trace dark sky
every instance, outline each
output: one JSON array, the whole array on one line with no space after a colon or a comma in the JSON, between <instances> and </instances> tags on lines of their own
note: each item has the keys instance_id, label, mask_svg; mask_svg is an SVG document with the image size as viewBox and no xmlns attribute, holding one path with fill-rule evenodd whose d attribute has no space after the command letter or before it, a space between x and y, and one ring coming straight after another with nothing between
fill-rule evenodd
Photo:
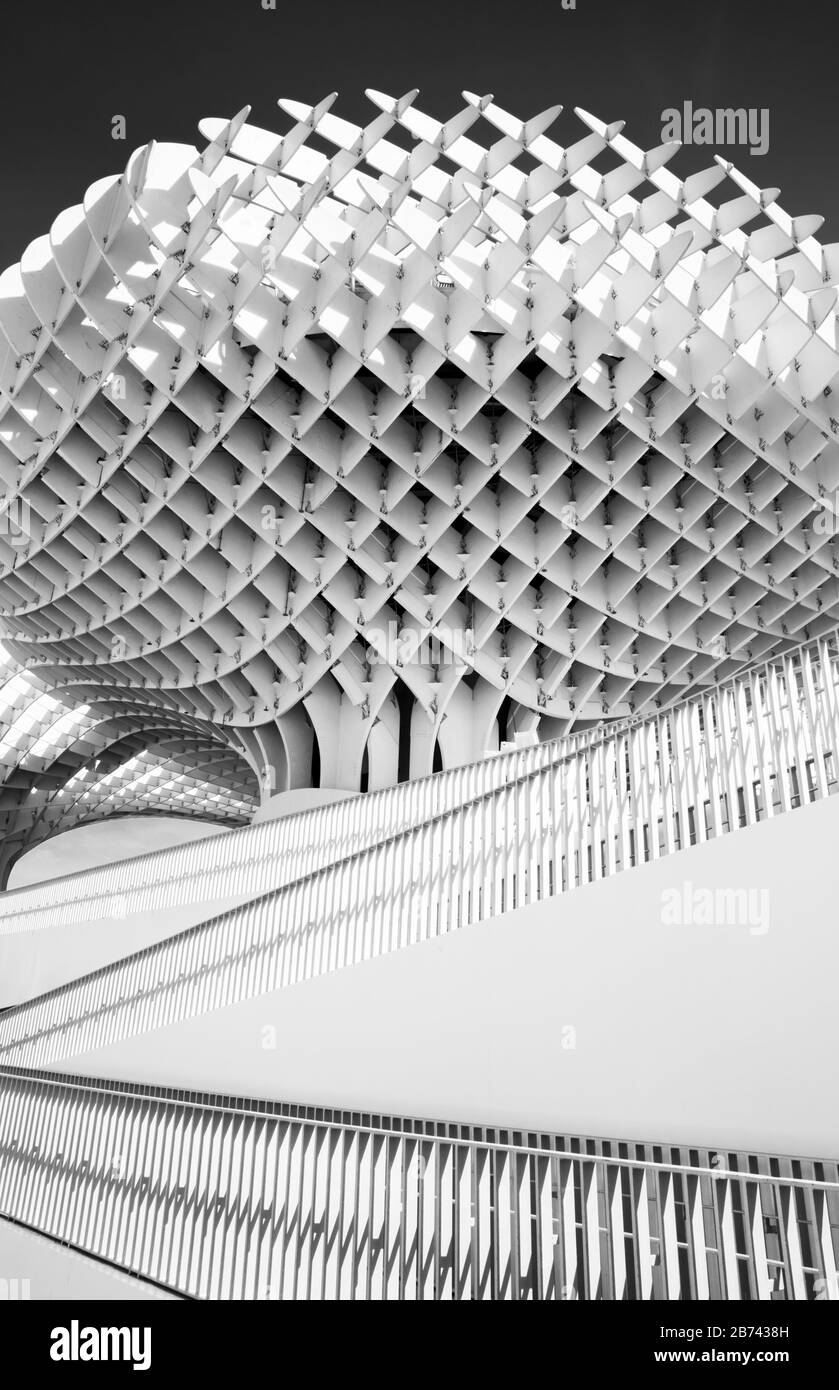
<instances>
[{"instance_id":1,"label":"dark sky","mask_svg":"<svg viewBox=\"0 0 839 1390\"><path fill-rule=\"evenodd\" d=\"M559 0L473 0L436 8L419 0L278 1L276 11L263 11L260 0L153 0L121 4L114 0L29 0L4 17L4 57L0 109L3 215L0 219L0 266L18 259L27 242L48 230L59 210L81 201L88 184L123 167L131 150L151 139L194 142L203 115L228 116L250 102L255 122L276 130L288 127L275 102L280 95L313 102L336 88L342 95L334 110L352 120L369 121L375 113L362 94L370 86L395 94L420 86L419 106L441 119L459 109L461 89L493 93L500 104L524 117L557 102L585 107L605 120L626 119L628 137L647 147L660 141L662 109L691 100L695 106L769 108L769 152L761 158L741 149L722 150L761 186L781 186L781 203L792 214L820 212L828 219L821 237L839 240L839 198L834 153L839 117L839 85L835 78L839 9L804 0L790 6L767 0L707 0L698 6L658 0L577 0L577 10L564 11ZM709 162L712 151L694 148L679 156L675 168L686 172ZM565 114L551 133L565 145L585 132ZM126 143L111 140L111 117L127 117Z\"/></svg>"}]
</instances>

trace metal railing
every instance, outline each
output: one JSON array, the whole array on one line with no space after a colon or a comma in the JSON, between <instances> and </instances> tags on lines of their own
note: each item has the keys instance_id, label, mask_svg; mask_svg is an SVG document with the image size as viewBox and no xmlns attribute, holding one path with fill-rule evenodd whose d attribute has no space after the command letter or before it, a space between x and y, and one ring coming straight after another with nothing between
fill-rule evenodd
<instances>
[{"instance_id":1,"label":"metal railing","mask_svg":"<svg viewBox=\"0 0 839 1390\"><path fill-rule=\"evenodd\" d=\"M477 763L292 814L282 818L237 828L205 839L171 847L0 894L0 935L126 916L246 892L255 895L275 888L376 843L396 830L409 829L481 793L504 784L520 765L525 752L539 763L564 758L602 737L595 731L588 731L515 753L499 754Z\"/></svg>"},{"instance_id":2,"label":"metal railing","mask_svg":"<svg viewBox=\"0 0 839 1390\"><path fill-rule=\"evenodd\" d=\"M837 789L835 751L839 745L839 652L834 637L812 642L642 723L624 726L559 757L549 744L453 773L445 788L459 790L460 802L388 834L377 843L9 1011L0 1016L0 1058L6 1063L41 1066L392 951L529 904L827 796ZM425 796L439 779L431 777L416 795Z\"/></svg>"},{"instance_id":3,"label":"metal railing","mask_svg":"<svg viewBox=\"0 0 839 1390\"><path fill-rule=\"evenodd\" d=\"M234 830L199 841L171 847L0 894L0 935L130 915L246 893L254 896L293 881L376 843L398 831L411 829L509 782L524 771L567 760L610 743L620 731L668 717L664 714L652 720L617 722L524 750L499 755L435 775ZM785 662L802 662L825 672L835 696L839 630L757 668L766 672ZM747 674L671 708L674 718L682 709L699 707L750 680ZM832 785L836 773L831 765L828 779Z\"/></svg>"},{"instance_id":4,"label":"metal railing","mask_svg":"<svg viewBox=\"0 0 839 1390\"><path fill-rule=\"evenodd\" d=\"M189 1297L216 1299L834 1299L838 1297L839 1167L831 1162L506 1130L255 1101L0 1069L0 1213Z\"/></svg>"}]
</instances>

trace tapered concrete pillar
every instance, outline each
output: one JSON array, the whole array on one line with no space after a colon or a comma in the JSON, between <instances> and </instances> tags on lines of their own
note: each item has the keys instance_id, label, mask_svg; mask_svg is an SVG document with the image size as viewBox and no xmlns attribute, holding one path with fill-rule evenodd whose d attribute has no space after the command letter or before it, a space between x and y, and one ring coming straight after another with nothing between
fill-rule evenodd
<instances>
[{"instance_id":1,"label":"tapered concrete pillar","mask_svg":"<svg viewBox=\"0 0 839 1390\"><path fill-rule=\"evenodd\" d=\"M434 751L439 726L419 703L415 702L411 711L410 736L410 778L430 775L432 771Z\"/></svg>"},{"instance_id":2,"label":"tapered concrete pillar","mask_svg":"<svg viewBox=\"0 0 839 1390\"><path fill-rule=\"evenodd\" d=\"M389 697L383 703L378 715L374 720L366 743L368 762L368 790L396 785L398 778L399 741L400 721L398 708L393 699Z\"/></svg>"},{"instance_id":3,"label":"tapered concrete pillar","mask_svg":"<svg viewBox=\"0 0 839 1390\"><path fill-rule=\"evenodd\" d=\"M284 746L287 764L287 789L311 785L312 744L313 736L312 729L301 707L297 706L278 718L276 722Z\"/></svg>"},{"instance_id":4,"label":"tapered concrete pillar","mask_svg":"<svg viewBox=\"0 0 839 1390\"><path fill-rule=\"evenodd\" d=\"M260 756L260 763L258 769L261 799L263 805L279 792L289 790L290 764L284 741L276 725L266 725L254 730L254 742Z\"/></svg>"},{"instance_id":5,"label":"tapered concrete pillar","mask_svg":"<svg viewBox=\"0 0 839 1390\"><path fill-rule=\"evenodd\" d=\"M495 751L498 746L497 713L505 694L485 685L477 685L473 691L461 684L451 693L439 731L439 740L444 768L459 766L480 760L488 751Z\"/></svg>"}]
</instances>

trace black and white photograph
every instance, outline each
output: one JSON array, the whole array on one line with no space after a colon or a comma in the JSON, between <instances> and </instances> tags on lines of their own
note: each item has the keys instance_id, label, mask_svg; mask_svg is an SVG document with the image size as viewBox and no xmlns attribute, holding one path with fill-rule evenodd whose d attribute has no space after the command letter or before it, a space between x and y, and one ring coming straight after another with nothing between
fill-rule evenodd
<instances>
[{"instance_id":1,"label":"black and white photograph","mask_svg":"<svg viewBox=\"0 0 839 1390\"><path fill-rule=\"evenodd\" d=\"M33 1374L223 1373L213 1339L243 1372L247 1342L306 1328L278 1303L526 1301L569 1304L551 1322L592 1372L691 1363L830 1368L836 1310L796 1306L839 1302L839 310L838 11L813 4L567 0L383 6L368 0L41 2L4 14L0 228L0 1329ZM317 1313L321 1340L339 1309Z\"/></svg>"}]
</instances>

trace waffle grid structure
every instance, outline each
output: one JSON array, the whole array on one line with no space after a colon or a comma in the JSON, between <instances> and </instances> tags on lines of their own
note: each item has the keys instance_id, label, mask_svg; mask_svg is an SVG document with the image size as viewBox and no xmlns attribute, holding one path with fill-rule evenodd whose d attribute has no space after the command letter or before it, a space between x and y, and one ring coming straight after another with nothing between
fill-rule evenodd
<instances>
[{"instance_id":1,"label":"waffle grid structure","mask_svg":"<svg viewBox=\"0 0 839 1390\"><path fill-rule=\"evenodd\" d=\"M310 784L354 790L398 781L400 736L407 724L411 776L475 759L514 731L545 740L603 719L647 713L779 648L818 635L837 619L836 307L839 247L816 241L820 217L792 216L725 161L683 180L671 171L676 142L646 152L587 112L568 146L548 136L561 107L523 121L475 94L444 124L422 113L414 98L371 93L377 115L363 129L332 114L333 97L313 107L282 100L290 128L276 136L237 118L201 122L207 146L147 145L133 154L123 174L99 181L0 279L0 474L3 489L0 596L8 653L2 813L6 867L28 845L119 804L247 822L261 794Z\"/></svg>"},{"instance_id":2,"label":"waffle grid structure","mask_svg":"<svg viewBox=\"0 0 839 1390\"><path fill-rule=\"evenodd\" d=\"M378 113L362 128L318 106L280 101L289 127L277 136L238 117L200 123L206 146L146 145L55 222L0 279L0 882L27 848L77 823L146 810L218 820L228 833L0 895L0 1245L11 1221L188 1298L839 1299L839 1172L835 1158L785 1157L742 1144L647 1143L571 1133L574 1087L554 1079L559 1015L538 1032L522 943L561 908L568 934L548 959L582 998L607 967L571 950L571 919L617 874L628 906L665 860L672 884L740 833L778 845L766 822L829 827L839 788L839 495L837 309L839 248L816 241L821 218L789 215L726 161L682 180L671 169L676 143L646 151L584 111L566 146L549 136L561 107L523 121L476 94L443 124L403 98L369 92ZM451 945L473 952L443 1081L423 1052L444 1119L401 1116L376 1053L343 1078L325 1039L334 1015L348 1053L354 983L381 968L406 1010L433 950L454 963ZM520 1083L499 1064L498 1037L547 1081L525 1124L477 1122L482 1094L515 1119ZM503 932L524 963L507 1021L478 1012ZM363 795L251 824L258 804L311 785ZM743 885L720 889L735 924L759 935ZM615 1057L594 1074L608 1132ZM305 990L308 1012L284 1054L275 1044ZM807 883L792 915L803 936L814 898ZM643 953L618 980L633 1005ZM432 975L442 1023L450 979ZM665 946L686 966L686 935Z\"/></svg>"}]
</instances>

